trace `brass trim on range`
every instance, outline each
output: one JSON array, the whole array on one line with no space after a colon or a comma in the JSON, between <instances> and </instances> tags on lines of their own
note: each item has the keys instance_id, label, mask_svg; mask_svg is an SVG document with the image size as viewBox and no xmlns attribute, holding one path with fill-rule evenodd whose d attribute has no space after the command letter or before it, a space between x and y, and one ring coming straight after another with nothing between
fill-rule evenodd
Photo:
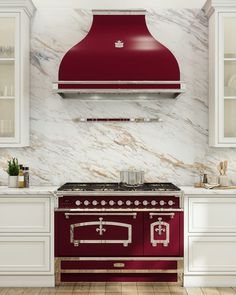
<instances>
[{"instance_id":1,"label":"brass trim on range","mask_svg":"<svg viewBox=\"0 0 236 295\"><path fill-rule=\"evenodd\" d=\"M168 247L170 240L170 228L169 230L170 225L166 222L163 221L161 217L160 216L156 222L150 224L150 242L154 248L155 246L156 248L157 244L161 244L165 247ZM166 238L164 239L155 239L155 233L156 231L159 236L162 236L162 232L164 232Z\"/></svg>"},{"instance_id":2,"label":"brass trim on range","mask_svg":"<svg viewBox=\"0 0 236 295\"><path fill-rule=\"evenodd\" d=\"M55 260L55 271L56 285L68 284L72 284L76 282L61 282L61 274L65 273L69 274L70 273L103 273L107 274L112 273L123 273L127 274L132 273L177 273L177 282L171 282L173 283L168 282L168 284L179 285L183 286L183 258L177 257L138 257L81 257L56 257ZM140 270L140 269L125 270L121 269L90 269L86 270L70 269L61 269L61 262L64 261L102 261L100 260L108 261L108 259L113 261L121 259L124 260L131 260L129 261L138 260L146 260L161 261L166 260L177 261L177 270L169 269L170 270L164 269L165 270L159 269L154 270L144 269ZM120 267L125 266L125 263L119 263ZM112 265L115 267L116 262Z\"/></svg>"},{"instance_id":3,"label":"brass trim on range","mask_svg":"<svg viewBox=\"0 0 236 295\"><path fill-rule=\"evenodd\" d=\"M175 214L176 213L166 213L162 212L164 213L149 213L149 218L152 219L154 215L155 216L170 216L172 220L174 218Z\"/></svg>"},{"instance_id":4,"label":"brass trim on range","mask_svg":"<svg viewBox=\"0 0 236 295\"><path fill-rule=\"evenodd\" d=\"M144 85L142 84L149 85L155 85L155 84L159 85L178 84L176 85L180 84L184 83L184 82L180 80L176 81L161 81L155 80L157 81L151 80L136 80L138 81L130 80L82 80L74 81L60 80L62 81L57 81L53 83L56 84L74 84L72 85L78 84L82 84L89 85L93 84L104 85L114 85L112 84L121 85L127 85L125 84L134 85ZM174 89L175 91L177 90L175 89Z\"/></svg>"},{"instance_id":5,"label":"brass trim on range","mask_svg":"<svg viewBox=\"0 0 236 295\"><path fill-rule=\"evenodd\" d=\"M63 261L183 261L183 257L139 257L133 256L135 257L57 257Z\"/></svg>"},{"instance_id":6,"label":"brass trim on range","mask_svg":"<svg viewBox=\"0 0 236 295\"><path fill-rule=\"evenodd\" d=\"M77 247L81 244L123 244L124 247L128 247L128 245L132 243L132 225L130 224L118 222L108 221L104 221L102 217L98 217L99 221L79 222L81 223L71 224L70 227L70 242L75 246L73 247ZM122 227L127 229L127 234L128 236L126 240L114 239L115 240L100 239L92 240L94 239L89 240L75 239L75 228L90 226L95 226L93 225L97 225L96 231L101 237L106 230L105 226L111 226Z\"/></svg>"},{"instance_id":7,"label":"brass trim on range","mask_svg":"<svg viewBox=\"0 0 236 295\"><path fill-rule=\"evenodd\" d=\"M53 210L56 212L99 212L99 214L103 212L109 211L122 212L133 212L131 211L138 212L151 212L149 211L156 212L170 212L168 211L175 212L183 212L183 209L168 208L164 209L160 208L157 209L153 208L145 208L141 209L137 208L127 208L123 209L119 208L93 208L95 209L87 208L80 209L78 208L73 209L65 208L60 208Z\"/></svg>"},{"instance_id":8,"label":"brass trim on range","mask_svg":"<svg viewBox=\"0 0 236 295\"><path fill-rule=\"evenodd\" d=\"M68 220L70 216L99 216L97 215L104 216L131 216L135 219L137 215L137 213L105 213L101 212L95 213L70 213L66 212L65 215L65 216Z\"/></svg>"}]
</instances>

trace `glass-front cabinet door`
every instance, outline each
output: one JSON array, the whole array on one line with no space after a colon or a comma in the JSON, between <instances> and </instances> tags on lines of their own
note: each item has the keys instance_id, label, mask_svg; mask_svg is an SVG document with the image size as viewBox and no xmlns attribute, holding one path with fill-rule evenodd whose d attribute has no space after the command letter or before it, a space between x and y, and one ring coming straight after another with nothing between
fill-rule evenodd
<instances>
[{"instance_id":1,"label":"glass-front cabinet door","mask_svg":"<svg viewBox=\"0 0 236 295\"><path fill-rule=\"evenodd\" d=\"M219 16L219 29L220 27L219 36L219 101L219 142L228 145L236 144L236 13L220 13Z\"/></svg>"},{"instance_id":2,"label":"glass-front cabinet door","mask_svg":"<svg viewBox=\"0 0 236 295\"><path fill-rule=\"evenodd\" d=\"M15 143L19 142L20 122L20 113L19 102L20 98L19 91L19 81L20 77L19 70L19 56L20 52L19 41L19 13L0 13L0 143Z\"/></svg>"}]
</instances>

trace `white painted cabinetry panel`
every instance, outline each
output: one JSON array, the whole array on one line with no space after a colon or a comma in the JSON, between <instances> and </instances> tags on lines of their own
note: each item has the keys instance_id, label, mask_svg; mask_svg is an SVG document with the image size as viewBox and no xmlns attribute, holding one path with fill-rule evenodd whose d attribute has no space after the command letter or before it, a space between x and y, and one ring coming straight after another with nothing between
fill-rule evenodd
<instances>
[{"instance_id":1,"label":"white painted cabinetry panel","mask_svg":"<svg viewBox=\"0 0 236 295\"><path fill-rule=\"evenodd\" d=\"M35 198L33 197L29 198L9 197L4 198L0 198L0 232L17 232L21 233L32 232L50 232L50 198Z\"/></svg>"},{"instance_id":2,"label":"white painted cabinetry panel","mask_svg":"<svg viewBox=\"0 0 236 295\"><path fill-rule=\"evenodd\" d=\"M184 204L184 287L236 287L236 194L227 194L223 191L218 191L215 193L211 192L211 195L203 192L199 194L194 193L185 195Z\"/></svg>"},{"instance_id":3,"label":"white painted cabinetry panel","mask_svg":"<svg viewBox=\"0 0 236 295\"><path fill-rule=\"evenodd\" d=\"M189 260L189 272L209 272L236 272L236 237L201 237L193 236L188 238Z\"/></svg>"},{"instance_id":4,"label":"white painted cabinetry panel","mask_svg":"<svg viewBox=\"0 0 236 295\"><path fill-rule=\"evenodd\" d=\"M41 272L50 271L50 237L25 237L19 236L17 237L0 237L0 271L5 273L10 272Z\"/></svg>"},{"instance_id":5,"label":"white painted cabinetry panel","mask_svg":"<svg viewBox=\"0 0 236 295\"><path fill-rule=\"evenodd\" d=\"M189 217L188 221L189 225L189 233L194 232L192 233L201 232L212 233L216 232L220 233L224 233L229 232L236 233L236 198L228 198L223 195L219 198L206 197L196 198L189 198Z\"/></svg>"}]
</instances>

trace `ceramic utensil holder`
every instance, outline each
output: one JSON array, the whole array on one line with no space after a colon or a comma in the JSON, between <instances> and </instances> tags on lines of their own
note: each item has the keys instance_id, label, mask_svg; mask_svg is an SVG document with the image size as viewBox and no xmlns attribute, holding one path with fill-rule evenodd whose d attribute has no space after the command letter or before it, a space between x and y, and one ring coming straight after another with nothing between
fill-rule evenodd
<instances>
[{"instance_id":1,"label":"ceramic utensil holder","mask_svg":"<svg viewBox=\"0 0 236 295\"><path fill-rule=\"evenodd\" d=\"M220 186L226 186L224 187L229 186L229 180L228 176L224 175L220 175L219 178L219 182Z\"/></svg>"}]
</instances>

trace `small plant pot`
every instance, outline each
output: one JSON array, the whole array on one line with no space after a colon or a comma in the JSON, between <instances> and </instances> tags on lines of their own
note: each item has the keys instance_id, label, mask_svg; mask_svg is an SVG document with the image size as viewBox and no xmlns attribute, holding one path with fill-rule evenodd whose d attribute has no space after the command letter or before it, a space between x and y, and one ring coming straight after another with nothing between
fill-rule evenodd
<instances>
[{"instance_id":1,"label":"small plant pot","mask_svg":"<svg viewBox=\"0 0 236 295\"><path fill-rule=\"evenodd\" d=\"M9 176L8 179L8 187L11 188L18 188L18 176Z\"/></svg>"}]
</instances>

